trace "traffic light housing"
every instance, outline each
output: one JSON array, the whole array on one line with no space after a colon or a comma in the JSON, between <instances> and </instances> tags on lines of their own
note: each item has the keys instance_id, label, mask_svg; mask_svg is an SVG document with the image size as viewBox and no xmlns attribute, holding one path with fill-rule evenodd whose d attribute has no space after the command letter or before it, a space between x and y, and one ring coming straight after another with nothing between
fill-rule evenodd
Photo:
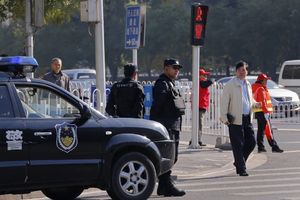
<instances>
[{"instance_id":1,"label":"traffic light housing","mask_svg":"<svg viewBox=\"0 0 300 200\"><path fill-rule=\"evenodd\" d=\"M191 44L197 46L202 46L204 45L205 33L206 25L208 10L208 6L204 5L199 4L201 3L197 3L192 5L191 16Z\"/></svg>"}]
</instances>

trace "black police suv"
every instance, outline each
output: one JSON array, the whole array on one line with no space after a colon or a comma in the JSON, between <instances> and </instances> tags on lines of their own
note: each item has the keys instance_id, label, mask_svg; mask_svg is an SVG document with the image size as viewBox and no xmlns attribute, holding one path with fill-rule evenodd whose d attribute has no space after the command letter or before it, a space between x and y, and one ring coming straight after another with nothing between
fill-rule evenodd
<instances>
[{"instance_id":1,"label":"black police suv","mask_svg":"<svg viewBox=\"0 0 300 200\"><path fill-rule=\"evenodd\" d=\"M123 118L108 118L103 115L67 91L52 83L43 80L27 78L24 74L34 71L38 65L35 58L16 56L14 57L0 57L0 194L17 194L40 190L49 198L66 200L76 198L87 188L96 187L106 191L113 199L126 200L126 199L135 200L147 199L153 191L157 176L171 169L174 163L174 156L175 146L164 126L159 123L150 120Z\"/></svg>"}]
</instances>

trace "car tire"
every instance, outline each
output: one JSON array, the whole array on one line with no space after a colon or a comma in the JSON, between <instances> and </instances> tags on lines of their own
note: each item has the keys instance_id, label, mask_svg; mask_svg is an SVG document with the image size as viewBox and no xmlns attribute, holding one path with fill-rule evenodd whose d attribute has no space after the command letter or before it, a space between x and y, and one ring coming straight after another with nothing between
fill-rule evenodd
<instances>
[{"instance_id":1,"label":"car tire","mask_svg":"<svg viewBox=\"0 0 300 200\"><path fill-rule=\"evenodd\" d=\"M83 192L83 188L77 187L69 187L67 188L50 188L42 190L42 193L47 197L54 200L72 200L76 198Z\"/></svg>"},{"instance_id":2,"label":"car tire","mask_svg":"<svg viewBox=\"0 0 300 200\"><path fill-rule=\"evenodd\" d=\"M114 164L111 179L111 187L107 191L108 195L115 200L137 200L148 199L152 193L154 189L156 180L156 172L153 164L149 158L142 154L135 152L131 152L133 153L128 153L119 158Z\"/></svg>"}]
</instances>

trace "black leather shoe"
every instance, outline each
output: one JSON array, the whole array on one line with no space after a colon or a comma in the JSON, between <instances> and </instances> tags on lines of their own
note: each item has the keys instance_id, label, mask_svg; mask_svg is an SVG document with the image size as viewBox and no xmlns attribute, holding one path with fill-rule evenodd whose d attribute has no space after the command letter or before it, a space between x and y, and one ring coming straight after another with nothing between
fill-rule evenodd
<instances>
[{"instance_id":1,"label":"black leather shoe","mask_svg":"<svg viewBox=\"0 0 300 200\"><path fill-rule=\"evenodd\" d=\"M258 153L267 152L265 148L258 148Z\"/></svg>"},{"instance_id":2,"label":"black leather shoe","mask_svg":"<svg viewBox=\"0 0 300 200\"><path fill-rule=\"evenodd\" d=\"M167 188L164 190L164 194L161 195L164 195L165 197L176 196L183 196L187 193L183 190L181 190L177 188L173 185L172 187Z\"/></svg>"},{"instance_id":3,"label":"black leather shoe","mask_svg":"<svg viewBox=\"0 0 300 200\"><path fill-rule=\"evenodd\" d=\"M277 146L274 147L272 147L272 152L275 153L282 153L285 151L281 149Z\"/></svg>"},{"instance_id":4,"label":"black leather shoe","mask_svg":"<svg viewBox=\"0 0 300 200\"><path fill-rule=\"evenodd\" d=\"M240 175L238 176L249 176L249 174L245 171L237 173Z\"/></svg>"}]
</instances>

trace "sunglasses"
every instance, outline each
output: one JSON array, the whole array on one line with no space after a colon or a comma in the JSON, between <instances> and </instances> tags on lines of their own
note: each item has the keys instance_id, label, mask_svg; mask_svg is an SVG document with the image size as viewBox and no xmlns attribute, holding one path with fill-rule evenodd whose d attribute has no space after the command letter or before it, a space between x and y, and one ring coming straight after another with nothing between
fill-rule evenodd
<instances>
[{"instance_id":1,"label":"sunglasses","mask_svg":"<svg viewBox=\"0 0 300 200\"><path fill-rule=\"evenodd\" d=\"M175 70L180 70L180 67L178 66L173 66L171 67Z\"/></svg>"}]
</instances>

